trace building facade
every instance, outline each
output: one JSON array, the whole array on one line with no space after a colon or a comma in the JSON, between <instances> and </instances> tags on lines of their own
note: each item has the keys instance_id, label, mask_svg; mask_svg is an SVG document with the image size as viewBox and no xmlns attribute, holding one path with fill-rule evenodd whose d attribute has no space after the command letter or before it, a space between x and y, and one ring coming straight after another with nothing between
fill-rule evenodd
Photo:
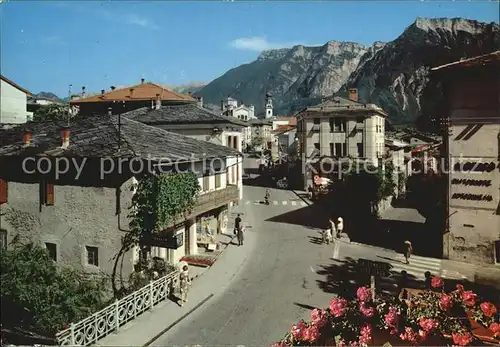
<instances>
[{"instance_id":1,"label":"building facade","mask_svg":"<svg viewBox=\"0 0 500 347\"><path fill-rule=\"evenodd\" d=\"M442 81L446 103L440 112L445 129L443 157L446 163L448 185L447 204L447 228L443 236L443 253L445 258L480 264L500 264L500 169L499 165L500 129L499 97L500 51L490 54L449 64L432 69L433 77Z\"/></svg>"},{"instance_id":2,"label":"building facade","mask_svg":"<svg viewBox=\"0 0 500 347\"><path fill-rule=\"evenodd\" d=\"M199 140L227 147L241 154L243 147L243 143L244 131L247 126L246 122L238 120L233 117L227 117L216 114L206 109L194 104L164 106L159 109L151 110L147 108L140 109L124 114L124 116L142 123ZM243 171L243 159L239 156L227 157L227 170L226 175L228 184L235 185L238 189L239 199L243 199L243 183L242 179Z\"/></svg>"},{"instance_id":3,"label":"building facade","mask_svg":"<svg viewBox=\"0 0 500 347\"><path fill-rule=\"evenodd\" d=\"M27 122L33 116L32 112L29 112L27 108L27 101L28 97L33 97L32 93L13 82L2 75L0 75L0 126L11 124L22 124Z\"/></svg>"},{"instance_id":4,"label":"building facade","mask_svg":"<svg viewBox=\"0 0 500 347\"><path fill-rule=\"evenodd\" d=\"M271 149L274 141L274 137L272 131L272 122L265 120L258 119L254 119L249 122L251 127L252 143L256 143L263 149Z\"/></svg>"},{"instance_id":5,"label":"building facade","mask_svg":"<svg viewBox=\"0 0 500 347\"><path fill-rule=\"evenodd\" d=\"M360 159L377 166L385 151L385 122L386 114L379 106L358 102L357 89L351 89L349 98L333 97L316 106L308 107L297 115L297 135L299 139L305 187L310 184L310 173L306 169L306 161L313 156L323 157Z\"/></svg>"},{"instance_id":6,"label":"building facade","mask_svg":"<svg viewBox=\"0 0 500 347\"><path fill-rule=\"evenodd\" d=\"M201 191L197 202L191 211L156 236L160 238L171 239L177 237L180 241L177 246L168 248L151 243L151 254L174 264L187 254L197 254L197 225L206 212L218 210L219 228L224 227L224 206L238 197L238 188L226 182L227 158L236 156L237 152L224 146L198 140L145 125L124 117L109 117L95 116L75 119L69 128L55 122L31 124L28 132L20 126L3 132L0 141L0 230L2 243L4 247L16 238L25 239L45 246L55 261L90 273L103 273L113 278L116 283L127 282L139 258L138 247L123 253L123 238L129 230L129 218L131 202L137 181L157 165L161 165L164 171L183 169L193 171L198 175ZM208 158L220 158L216 170L204 171ZM62 170L56 175L57 163L68 162L68 170Z\"/></svg>"}]
</instances>

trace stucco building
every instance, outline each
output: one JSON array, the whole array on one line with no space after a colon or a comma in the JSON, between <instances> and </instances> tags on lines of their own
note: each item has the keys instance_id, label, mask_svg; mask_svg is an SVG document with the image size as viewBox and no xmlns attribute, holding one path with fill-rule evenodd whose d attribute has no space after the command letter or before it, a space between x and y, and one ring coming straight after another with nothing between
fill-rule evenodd
<instances>
[{"instance_id":1,"label":"stucco building","mask_svg":"<svg viewBox=\"0 0 500 347\"><path fill-rule=\"evenodd\" d=\"M33 113L28 111L27 106L27 100L29 97L33 97L33 94L2 75L0 75L0 127L12 124L20 124L25 123L33 117Z\"/></svg>"},{"instance_id":2,"label":"stucco building","mask_svg":"<svg viewBox=\"0 0 500 347\"><path fill-rule=\"evenodd\" d=\"M500 89L500 50L490 54L441 66L432 69L433 78L441 80L446 101L439 113L442 115L441 121L445 129L443 153L447 171L448 189L446 201L447 209L447 228L443 236L443 253L445 258L480 264L500 263L500 175L499 171L500 123L500 105L499 101Z\"/></svg>"},{"instance_id":3,"label":"stucco building","mask_svg":"<svg viewBox=\"0 0 500 347\"><path fill-rule=\"evenodd\" d=\"M261 149L271 149L274 140L272 130L272 122L268 120L254 119L249 122L251 127L251 134L253 143L260 143Z\"/></svg>"},{"instance_id":4,"label":"stucco building","mask_svg":"<svg viewBox=\"0 0 500 347\"><path fill-rule=\"evenodd\" d=\"M348 98L334 96L315 106L309 107L297 114L297 135L299 139L304 179L304 188L310 184L310 173L306 168L306 161L313 156L326 157L360 159L377 166L385 151L385 119L387 115L381 108L373 104L366 104L358 101L358 94L356 89L350 89Z\"/></svg>"},{"instance_id":5,"label":"stucco building","mask_svg":"<svg viewBox=\"0 0 500 347\"><path fill-rule=\"evenodd\" d=\"M238 152L227 147L170 132L122 117L94 116L75 119L69 128L54 122L32 123L28 132L21 126L0 133L0 232L3 247L17 237L29 239L46 247L54 260L81 270L113 276L116 281L127 281L139 257L138 248L120 255L123 238L129 230L129 215L135 183L147 172L154 172L159 166L164 170L190 170L198 174L201 191L196 205L188 215L180 216L177 221L157 235L158 239L176 240L176 246L169 248L152 243L151 255L175 264L185 254L197 254L197 224L204 213L226 206L228 202L239 198L238 188L226 182L227 158L238 156ZM220 158L211 171L204 171L210 158ZM60 176L54 174L59 161ZM70 162L66 167L63 160Z\"/></svg>"}]
</instances>

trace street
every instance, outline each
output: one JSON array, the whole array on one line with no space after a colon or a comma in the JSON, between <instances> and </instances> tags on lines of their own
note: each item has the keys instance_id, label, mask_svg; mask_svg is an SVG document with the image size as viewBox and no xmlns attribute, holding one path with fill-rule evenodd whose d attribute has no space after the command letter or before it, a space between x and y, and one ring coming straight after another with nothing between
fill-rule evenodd
<instances>
[{"instance_id":1,"label":"street","mask_svg":"<svg viewBox=\"0 0 500 347\"><path fill-rule=\"evenodd\" d=\"M311 309L315 307L326 307L336 292L348 296L353 294L360 283L369 283L369 276L363 273L358 262L359 257L389 263L391 278L380 282L381 289L394 291L401 270L407 271L410 279L416 277L423 279L424 272L428 270L437 275L440 270L439 260L413 259L410 265L404 265L402 256L395 253L348 243L338 242L328 245L319 245L320 235L316 228L325 227L328 220L325 216L317 215L313 206L308 206L292 191L271 188L270 206L259 203L264 199L265 187L245 186L244 198L233 212L232 219L238 213L242 213L243 224L252 226L247 230L246 242L241 248L241 252L248 252L248 259L230 282L225 284L206 305L193 313L156 340L152 345L267 345L283 337L292 324L302 318L307 319ZM201 281L218 281L210 277ZM253 166L247 159L246 168Z\"/></svg>"}]
</instances>

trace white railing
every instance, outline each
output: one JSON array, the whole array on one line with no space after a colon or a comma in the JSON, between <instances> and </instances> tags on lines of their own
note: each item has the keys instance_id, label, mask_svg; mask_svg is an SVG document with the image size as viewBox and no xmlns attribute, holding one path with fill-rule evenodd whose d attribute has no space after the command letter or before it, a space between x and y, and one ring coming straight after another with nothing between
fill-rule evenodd
<instances>
[{"instance_id":1,"label":"white railing","mask_svg":"<svg viewBox=\"0 0 500 347\"><path fill-rule=\"evenodd\" d=\"M89 346L113 332L118 332L119 327L132 320L142 313L148 310L152 310L155 305L168 297L177 284L179 278L177 270L157 280L153 281L149 284L108 306L102 310L76 323L70 324L70 327L57 333L56 338L59 345L66 346Z\"/></svg>"}]
</instances>

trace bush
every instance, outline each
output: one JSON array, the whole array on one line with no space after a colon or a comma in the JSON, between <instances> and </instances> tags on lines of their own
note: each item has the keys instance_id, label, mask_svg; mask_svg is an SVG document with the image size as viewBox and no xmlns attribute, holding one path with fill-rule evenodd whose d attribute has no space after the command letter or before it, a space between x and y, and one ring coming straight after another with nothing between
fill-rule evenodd
<instances>
[{"instance_id":1,"label":"bush","mask_svg":"<svg viewBox=\"0 0 500 347\"><path fill-rule=\"evenodd\" d=\"M49 336L52 336L71 322L76 322L92 314L104 306L105 290L104 280L98 280L76 270L58 266L49 256L46 250L40 246L31 243L27 244L13 244L11 249L0 251L1 273L2 327L20 328Z\"/></svg>"}]
</instances>

